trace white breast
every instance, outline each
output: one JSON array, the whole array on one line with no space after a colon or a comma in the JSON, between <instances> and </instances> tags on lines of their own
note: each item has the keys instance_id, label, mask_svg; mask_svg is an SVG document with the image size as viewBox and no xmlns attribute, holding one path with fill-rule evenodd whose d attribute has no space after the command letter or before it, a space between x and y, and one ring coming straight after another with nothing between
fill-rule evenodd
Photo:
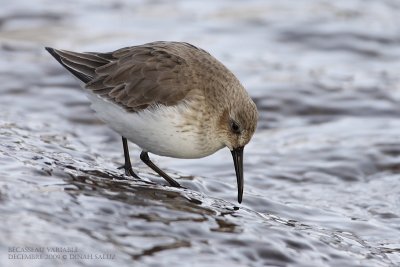
<instances>
[{"instance_id":1,"label":"white breast","mask_svg":"<svg viewBox=\"0 0 400 267\"><path fill-rule=\"evenodd\" d=\"M114 130L144 150L158 155L179 158L198 158L210 155L222 147L219 144L212 147L204 148L201 144L199 134L197 130L186 125L184 132L181 125L185 125L185 119L184 114L189 111L187 105L183 104L168 107L164 106L149 109L134 113L129 113L119 106L103 99L96 95L88 92L88 96L92 103L92 108L97 112L98 116Z\"/></svg>"}]
</instances>

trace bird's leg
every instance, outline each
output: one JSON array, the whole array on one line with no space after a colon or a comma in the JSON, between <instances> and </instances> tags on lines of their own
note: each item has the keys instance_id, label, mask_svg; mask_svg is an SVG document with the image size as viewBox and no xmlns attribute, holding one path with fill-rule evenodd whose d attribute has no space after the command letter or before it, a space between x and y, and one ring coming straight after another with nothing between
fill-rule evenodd
<instances>
[{"instance_id":1,"label":"bird's leg","mask_svg":"<svg viewBox=\"0 0 400 267\"><path fill-rule=\"evenodd\" d=\"M167 181L171 186L176 187L181 187L179 183L177 182L163 171L154 164L150 159L147 152L142 151L140 157L143 162L157 173Z\"/></svg>"},{"instance_id":2,"label":"bird's leg","mask_svg":"<svg viewBox=\"0 0 400 267\"><path fill-rule=\"evenodd\" d=\"M122 140L124 153L124 157L125 161L123 166L120 168L124 168L126 176L127 175L129 175L136 178L139 178L139 176L133 171L130 159L129 150L127 140L126 138L122 136Z\"/></svg>"}]
</instances>

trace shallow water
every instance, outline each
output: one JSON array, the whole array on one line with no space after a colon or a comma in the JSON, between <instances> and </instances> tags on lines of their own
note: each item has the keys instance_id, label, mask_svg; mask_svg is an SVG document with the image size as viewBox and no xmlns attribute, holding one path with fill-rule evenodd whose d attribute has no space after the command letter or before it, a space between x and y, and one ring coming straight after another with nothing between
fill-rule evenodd
<instances>
[{"instance_id":1,"label":"shallow water","mask_svg":"<svg viewBox=\"0 0 400 267\"><path fill-rule=\"evenodd\" d=\"M400 266L400 75L400 26L398 19L400 5L397 0L377 1L217 1L169 1L109 1L101 5L96 1L69 1L54 5L53 1L38 0L31 3L3 0L0 12L0 108L0 266L342 266ZM222 150L214 155L200 160L181 160L152 156L158 164L187 188L183 190L170 188L138 160L139 150L132 144L132 159L143 181L127 177L117 168L123 161L120 137L96 119L79 84L43 50L44 46L83 51L104 51L155 40L179 40L191 42L209 51L234 71L256 101L260 112L259 128L245 151L245 191L243 204L237 205L235 173L229 151ZM74 247L76 252L46 253L55 256L66 255L68 259L12 259L12 248L41 248ZM85 259L84 255L105 255L105 259Z\"/></svg>"}]
</instances>

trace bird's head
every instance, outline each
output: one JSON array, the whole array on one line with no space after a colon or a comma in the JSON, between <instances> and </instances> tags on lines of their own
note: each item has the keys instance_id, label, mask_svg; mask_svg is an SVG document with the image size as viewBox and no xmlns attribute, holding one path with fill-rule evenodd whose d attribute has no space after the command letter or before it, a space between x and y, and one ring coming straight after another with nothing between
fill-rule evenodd
<instances>
[{"instance_id":1,"label":"bird's head","mask_svg":"<svg viewBox=\"0 0 400 267\"><path fill-rule=\"evenodd\" d=\"M238 202L241 203L243 194L243 151L246 144L248 144L254 133L257 125L258 113L255 103L249 98L248 101L244 101L237 105L231 105L223 111L219 123L219 130L221 141L224 145L230 149L233 159L237 178L238 190Z\"/></svg>"}]
</instances>

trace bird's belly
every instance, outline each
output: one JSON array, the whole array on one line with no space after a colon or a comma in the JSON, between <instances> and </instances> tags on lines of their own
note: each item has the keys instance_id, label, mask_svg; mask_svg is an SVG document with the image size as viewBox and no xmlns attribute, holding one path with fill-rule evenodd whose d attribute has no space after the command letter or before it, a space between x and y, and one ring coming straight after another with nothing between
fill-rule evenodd
<instances>
[{"instance_id":1,"label":"bird's belly","mask_svg":"<svg viewBox=\"0 0 400 267\"><path fill-rule=\"evenodd\" d=\"M114 130L129 140L137 145L145 151L159 155L178 158L199 158L207 156L215 152L221 148L219 144L205 147L201 145L199 138L202 138L196 129L186 125L184 130L181 125L185 125L184 111L177 107L158 107L133 113L127 112L115 104L104 100L96 95L89 94L89 98L92 103L92 108L97 112L98 116Z\"/></svg>"}]
</instances>

